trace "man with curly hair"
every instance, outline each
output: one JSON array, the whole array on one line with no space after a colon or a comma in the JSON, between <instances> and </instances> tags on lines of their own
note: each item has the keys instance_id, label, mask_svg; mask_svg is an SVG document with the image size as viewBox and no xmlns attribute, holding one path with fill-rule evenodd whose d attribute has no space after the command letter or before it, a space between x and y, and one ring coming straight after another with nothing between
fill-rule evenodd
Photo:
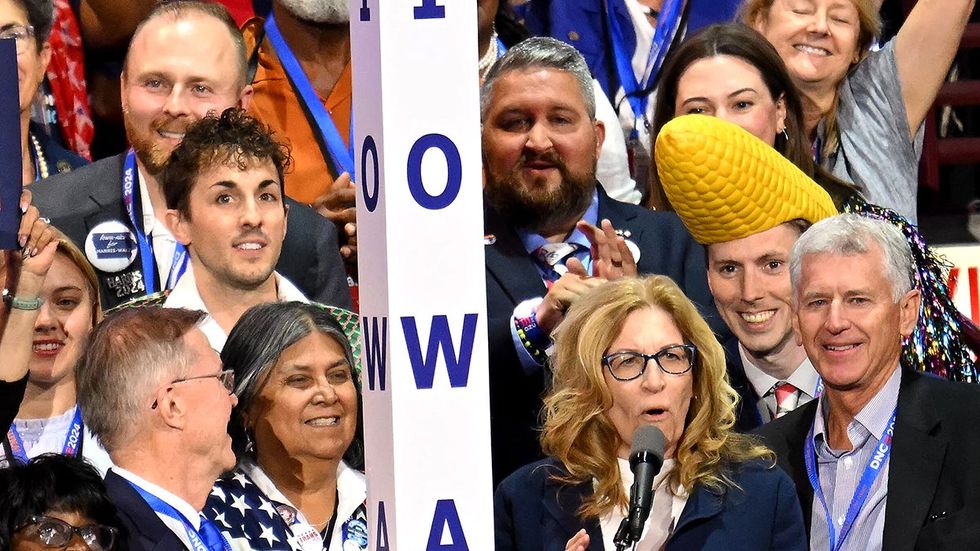
<instances>
[{"instance_id":1,"label":"man with curly hair","mask_svg":"<svg viewBox=\"0 0 980 551\"><path fill-rule=\"evenodd\" d=\"M307 301L306 297L287 279L275 272L286 230L288 206L284 203L283 173L290 160L288 151L274 139L268 128L239 109L230 108L218 117L209 116L189 126L182 141L174 150L160 174L165 194L168 223L176 239L188 250L191 267L166 298L164 306L203 310L211 315L202 328L213 348L220 351L230 330L247 309L256 304L279 301Z\"/></svg>"}]
</instances>

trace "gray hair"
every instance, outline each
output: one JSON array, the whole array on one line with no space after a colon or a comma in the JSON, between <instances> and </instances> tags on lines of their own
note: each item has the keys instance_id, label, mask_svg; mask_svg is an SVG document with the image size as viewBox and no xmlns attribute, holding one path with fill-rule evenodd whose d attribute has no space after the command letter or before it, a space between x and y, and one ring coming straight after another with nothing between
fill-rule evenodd
<instances>
[{"instance_id":1,"label":"gray hair","mask_svg":"<svg viewBox=\"0 0 980 551\"><path fill-rule=\"evenodd\" d=\"M867 254L875 245L883 252L885 274L892 286L892 299L897 303L909 291L914 287L912 254L908 242L899 228L888 222L870 218L857 214L849 213L831 217L818 222L800 236L793 248L790 257L790 271L793 288L798 289L801 276L803 258L808 255L821 254L845 255L849 256Z\"/></svg>"},{"instance_id":2,"label":"gray hair","mask_svg":"<svg viewBox=\"0 0 980 551\"><path fill-rule=\"evenodd\" d=\"M285 350L306 337L318 331L334 339L342 348L358 394L358 423L354 441L345 455L347 462L357 468L363 463L362 437L362 413L360 383L355 368L355 362L351 345L346 333L326 308L320 305L297 302L279 302L256 305L244 313L232 330L221 353L221 360L226 369L231 369L235 372L237 404L232 413L232 419L230 424L233 448L239 458L249 455L250 430L246 425L245 419L255 399L267 382L274 367Z\"/></svg>"},{"instance_id":3,"label":"gray hair","mask_svg":"<svg viewBox=\"0 0 980 551\"><path fill-rule=\"evenodd\" d=\"M164 308L157 306L138 306L122 310L107 317L92 333L85 353L76 368L76 381L78 400L85 424L106 450L112 452L130 443L141 427L140 419L149 411L149 400L155 389L165 382L185 376L195 357L186 349L183 336L199 326L206 316L205 312L175 308Z\"/></svg>"},{"instance_id":4,"label":"gray hair","mask_svg":"<svg viewBox=\"0 0 980 551\"><path fill-rule=\"evenodd\" d=\"M590 118L595 119L596 105L591 73L585 60L575 48L565 43L550 37L533 37L525 40L511 48L495 62L488 72L481 88L481 120L486 116L491 100L494 87L499 78L511 72L542 68L560 70L571 74L576 80Z\"/></svg>"}]
</instances>

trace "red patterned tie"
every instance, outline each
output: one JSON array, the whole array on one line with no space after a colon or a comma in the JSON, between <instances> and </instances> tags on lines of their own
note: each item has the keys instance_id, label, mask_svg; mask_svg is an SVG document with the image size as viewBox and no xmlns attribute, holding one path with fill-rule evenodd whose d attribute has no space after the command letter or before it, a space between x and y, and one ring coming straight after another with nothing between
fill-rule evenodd
<instances>
[{"instance_id":1,"label":"red patterned tie","mask_svg":"<svg viewBox=\"0 0 980 551\"><path fill-rule=\"evenodd\" d=\"M795 409L798 403L799 389L787 382L779 382L774 387L774 392L777 404L776 409L775 418L779 418Z\"/></svg>"}]
</instances>

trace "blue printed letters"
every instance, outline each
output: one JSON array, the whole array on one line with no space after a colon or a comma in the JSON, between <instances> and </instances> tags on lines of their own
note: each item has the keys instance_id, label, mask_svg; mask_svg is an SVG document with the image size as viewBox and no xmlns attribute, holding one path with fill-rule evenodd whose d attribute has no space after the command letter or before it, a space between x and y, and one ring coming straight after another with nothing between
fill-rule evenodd
<instances>
[{"instance_id":1,"label":"blue printed letters","mask_svg":"<svg viewBox=\"0 0 980 551\"><path fill-rule=\"evenodd\" d=\"M460 192L462 176L461 158L457 147L449 138L441 134L428 134L419 138L413 145L409 153L407 163L407 178L410 192L417 203L424 208L432 210L439 210L447 207L454 201ZM431 148L439 149L445 157L447 166L447 180L445 189L439 195L430 195L423 185L421 170L422 157Z\"/></svg>"},{"instance_id":2,"label":"blue printed letters","mask_svg":"<svg viewBox=\"0 0 980 551\"><path fill-rule=\"evenodd\" d=\"M433 315L426 354L423 358L415 317L402 317L401 321L409 357L411 363L417 389L431 389L433 385L435 370L439 355L439 349L442 348L451 387L456 388L467 386L478 315L473 313L464 315L459 354L457 358L449 326L447 315Z\"/></svg>"},{"instance_id":3,"label":"blue printed letters","mask_svg":"<svg viewBox=\"0 0 980 551\"><path fill-rule=\"evenodd\" d=\"M364 360L367 367L368 389L373 392L376 387L376 376L378 390L386 391L386 376L387 368L386 361L387 339L387 317L382 317L380 333L378 325L379 317L362 317L362 325L364 348ZM372 320L369 326L368 319Z\"/></svg>"},{"instance_id":4,"label":"blue printed letters","mask_svg":"<svg viewBox=\"0 0 980 551\"><path fill-rule=\"evenodd\" d=\"M448 499L437 501L429 536L426 551L468 551L468 548L454 500ZM450 540L444 544L446 527L448 528Z\"/></svg>"}]
</instances>

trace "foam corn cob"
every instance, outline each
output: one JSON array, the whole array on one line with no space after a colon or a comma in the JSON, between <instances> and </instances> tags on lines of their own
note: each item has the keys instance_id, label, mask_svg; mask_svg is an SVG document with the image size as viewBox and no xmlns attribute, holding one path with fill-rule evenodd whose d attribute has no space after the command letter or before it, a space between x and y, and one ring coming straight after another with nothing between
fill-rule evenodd
<instances>
[{"instance_id":1,"label":"foam corn cob","mask_svg":"<svg viewBox=\"0 0 980 551\"><path fill-rule=\"evenodd\" d=\"M803 219L814 222L837 213L834 203L826 191L773 148L738 126L718 118L702 115L686 115L674 119L664 126L657 138L654 151L659 178L668 199L696 240L703 244L726 242L758 233L794 219Z\"/></svg>"}]
</instances>

